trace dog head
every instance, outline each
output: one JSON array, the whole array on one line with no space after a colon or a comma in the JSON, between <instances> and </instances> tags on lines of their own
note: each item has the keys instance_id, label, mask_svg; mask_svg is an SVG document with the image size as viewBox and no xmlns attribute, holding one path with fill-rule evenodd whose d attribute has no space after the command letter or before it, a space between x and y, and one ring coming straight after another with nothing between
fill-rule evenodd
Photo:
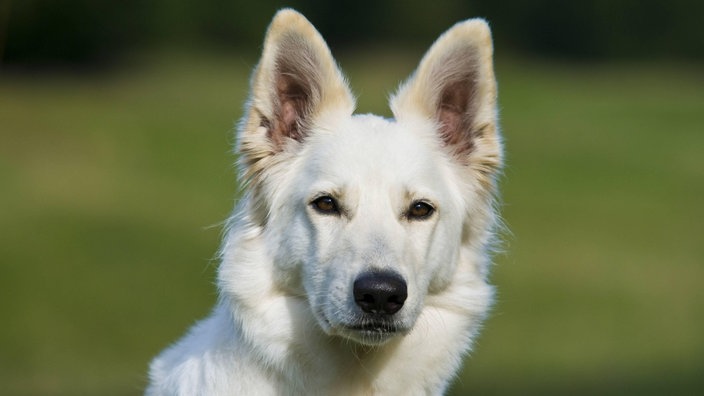
<instances>
[{"instance_id":1,"label":"dog head","mask_svg":"<svg viewBox=\"0 0 704 396\"><path fill-rule=\"evenodd\" d=\"M239 131L238 150L241 181L247 185L247 214L260 227L266 251L271 255L274 284L284 293L305 299L317 323L329 335L339 335L367 345L377 345L412 329L430 296L441 293L451 285L459 264L471 266L478 279L484 278L487 264L470 253L485 251L495 219L492 207L496 174L501 164L501 148L496 119L496 85L493 73L491 36L487 24L480 19L458 23L438 39L423 58L417 70L390 100L394 120L371 115L354 115L355 100L322 37L303 16L289 9L278 12L267 32L263 53L251 81L251 96Z\"/></svg>"}]
</instances>

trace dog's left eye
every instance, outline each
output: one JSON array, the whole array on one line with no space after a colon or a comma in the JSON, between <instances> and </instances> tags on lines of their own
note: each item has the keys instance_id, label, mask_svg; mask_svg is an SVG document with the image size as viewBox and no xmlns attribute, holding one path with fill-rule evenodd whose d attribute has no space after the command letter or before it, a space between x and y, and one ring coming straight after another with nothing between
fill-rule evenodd
<instances>
[{"instance_id":1,"label":"dog's left eye","mask_svg":"<svg viewBox=\"0 0 704 396\"><path fill-rule=\"evenodd\" d=\"M408 219L413 220L423 220L428 218L434 213L435 209L429 203L421 201L416 201L410 206L406 215Z\"/></svg>"},{"instance_id":2,"label":"dog's left eye","mask_svg":"<svg viewBox=\"0 0 704 396\"><path fill-rule=\"evenodd\" d=\"M322 196L312 201L311 205L314 209L320 213L324 214L328 214L335 215L340 213L338 205L336 200L329 196Z\"/></svg>"}]
</instances>

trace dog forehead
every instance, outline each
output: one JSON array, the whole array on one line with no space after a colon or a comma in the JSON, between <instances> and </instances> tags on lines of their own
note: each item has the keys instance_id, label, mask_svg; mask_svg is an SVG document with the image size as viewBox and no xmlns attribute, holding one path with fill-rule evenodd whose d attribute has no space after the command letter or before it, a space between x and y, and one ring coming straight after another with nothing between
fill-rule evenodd
<instances>
[{"instance_id":1,"label":"dog forehead","mask_svg":"<svg viewBox=\"0 0 704 396\"><path fill-rule=\"evenodd\" d=\"M432 124L424 125L406 125L374 115L356 115L343 120L331 121L322 127L326 133L319 133L312 145L314 166L319 171L335 178L357 178L365 180L372 179L380 180L390 184L397 183L406 184L423 179L432 186L440 181L441 168L446 159L440 149L439 142L431 132L423 129L432 128Z\"/></svg>"}]
</instances>

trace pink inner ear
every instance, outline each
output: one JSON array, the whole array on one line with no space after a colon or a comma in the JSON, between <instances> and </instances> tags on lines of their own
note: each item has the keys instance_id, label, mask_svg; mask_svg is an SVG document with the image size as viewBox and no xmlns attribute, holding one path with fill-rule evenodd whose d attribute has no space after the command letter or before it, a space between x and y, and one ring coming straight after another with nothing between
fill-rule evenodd
<instances>
[{"instance_id":1,"label":"pink inner ear","mask_svg":"<svg viewBox=\"0 0 704 396\"><path fill-rule=\"evenodd\" d=\"M293 133L296 128L296 123L298 118L298 114L295 105L295 101L290 99L283 99L281 103L281 107L280 124L282 128L282 133L286 136L293 137Z\"/></svg>"},{"instance_id":2,"label":"pink inner ear","mask_svg":"<svg viewBox=\"0 0 704 396\"><path fill-rule=\"evenodd\" d=\"M274 133L278 136L273 136L274 140L281 143L283 137L288 137L300 141L303 139L303 131L301 131L301 124L307 110L307 101L310 95L306 93L305 89L295 80L296 76L286 73L281 73L278 78L277 83L277 90L278 108L276 112L276 127Z\"/></svg>"},{"instance_id":3,"label":"pink inner ear","mask_svg":"<svg viewBox=\"0 0 704 396\"><path fill-rule=\"evenodd\" d=\"M473 145L471 131L471 123L472 123L470 111L471 106L472 86L469 80L467 79L448 84L442 93L438 105L437 116L438 120L441 125L441 136L444 142L453 149L456 153L465 153L471 151Z\"/></svg>"}]
</instances>

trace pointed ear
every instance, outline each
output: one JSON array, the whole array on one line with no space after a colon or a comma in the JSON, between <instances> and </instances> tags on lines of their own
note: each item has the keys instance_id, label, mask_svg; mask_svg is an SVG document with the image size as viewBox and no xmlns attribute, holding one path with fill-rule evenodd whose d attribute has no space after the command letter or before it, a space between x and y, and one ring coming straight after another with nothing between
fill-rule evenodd
<instances>
[{"instance_id":1,"label":"pointed ear","mask_svg":"<svg viewBox=\"0 0 704 396\"><path fill-rule=\"evenodd\" d=\"M489 26L483 19L471 19L457 24L440 36L424 56L415 72L391 99L391 108L397 119L421 116L432 120L437 124L440 139L461 162L477 161L477 156L481 156L481 166L483 171L490 171L499 167L501 160L500 142L497 129L496 90L496 83L493 70L493 47Z\"/></svg>"},{"instance_id":2,"label":"pointed ear","mask_svg":"<svg viewBox=\"0 0 704 396\"><path fill-rule=\"evenodd\" d=\"M273 19L267 31L262 56L254 72L251 83L251 97L248 110L248 118L241 134L265 134L269 147L262 150L280 152L288 139L302 141L307 133L312 119L321 112L330 109L338 109L352 114L354 107L354 100L346 83L322 37L304 16L291 9L285 9L278 12Z\"/></svg>"}]
</instances>

